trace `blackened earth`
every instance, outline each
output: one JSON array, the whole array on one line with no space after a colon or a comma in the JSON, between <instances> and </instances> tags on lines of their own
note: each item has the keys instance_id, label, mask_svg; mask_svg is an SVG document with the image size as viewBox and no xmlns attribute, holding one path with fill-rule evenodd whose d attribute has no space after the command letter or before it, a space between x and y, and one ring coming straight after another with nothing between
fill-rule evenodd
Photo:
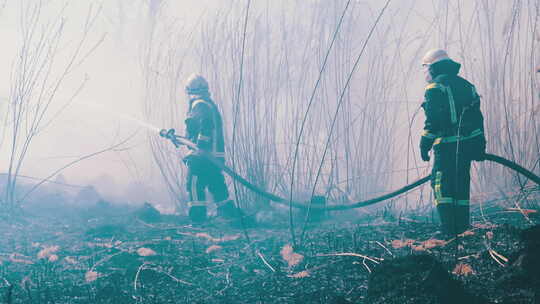
<instances>
[{"instance_id":1,"label":"blackened earth","mask_svg":"<svg viewBox=\"0 0 540 304\"><path fill-rule=\"evenodd\" d=\"M386 212L359 218L346 213L335 213L323 222L310 224L303 239L301 235L302 220L298 219L293 252L286 253L287 245L292 243L286 216L275 216L270 223L242 230L241 224L224 222L214 219L204 225L192 226L186 217L158 215L148 204L140 208L122 207L102 203L88 209L72 209L68 207L48 213L27 211L17 216L4 217L0 223L0 303L316 303L540 303L540 229L538 218L500 209L473 219L474 225L471 230L456 239L442 236L431 220L410 215L391 218ZM456 271L458 263L464 267Z\"/></svg>"}]
</instances>

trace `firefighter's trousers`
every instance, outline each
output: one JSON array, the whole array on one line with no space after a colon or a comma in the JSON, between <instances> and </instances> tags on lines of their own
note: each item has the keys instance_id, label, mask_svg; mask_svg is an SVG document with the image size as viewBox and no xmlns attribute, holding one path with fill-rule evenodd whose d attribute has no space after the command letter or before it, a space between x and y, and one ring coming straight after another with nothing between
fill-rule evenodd
<instances>
[{"instance_id":1,"label":"firefighter's trousers","mask_svg":"<svg viewBox=\"0 0 540 304\"><path fill-rule=\"evenodd\" d=\"M434 146L434 154L435 158L432 173L432 178L431 183L433 190L436 205L441 222L442 233L450 234L461 233L469 228L470 169L472 160L471 155L471 143L466 140L461 142L443 143Z\"/></svg>"},{"instance_id":2,"label":"firefighter's trousers","mask_svg":"<svg viewBox=\"0 0 540 304\"><path fill-rule=\"evenodd\" d=\"M189 207L196 206L206 206L206 188L211 193L214 200L217 204L228 200L229 194L223 174L220 168L211 162L199 156L189 156L185 161L188 168L187 184L186 184L190 199Z\"/></svg>"}]
</instances>

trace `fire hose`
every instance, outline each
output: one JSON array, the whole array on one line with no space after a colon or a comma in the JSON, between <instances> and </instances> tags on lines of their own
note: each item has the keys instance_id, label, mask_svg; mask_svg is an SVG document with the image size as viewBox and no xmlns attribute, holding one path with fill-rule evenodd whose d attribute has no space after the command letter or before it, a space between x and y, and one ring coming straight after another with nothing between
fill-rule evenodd
<instances>
[{"instance_id":1,"label":"fire hose","mask_svg":"<svg viewBox=\"0 0 540 304\"><path fill-rule=\"evenodd\" d=\"M364 207L375 204L382 201L387 200L407 192L426 183L431 180L431 175L419 179L410 184L389 193L370 199L350 204L325 206L294 201L283 198L264 190L251 183L216 158L210 153L198 148L197 145L186 138L176 135L174 129L164 130L160 130L160 136L170 140L177 148L184 145L195 151L198 155L206 158L221 169L232 178L253 192L265 198L277 203L301 209L323 209L328 211L345 210ZM496 155L485 153L485 160L500 164L523 175L540 186L540 177L532 172L519 165L512 161Z\"/></svg>"}]
</instances>

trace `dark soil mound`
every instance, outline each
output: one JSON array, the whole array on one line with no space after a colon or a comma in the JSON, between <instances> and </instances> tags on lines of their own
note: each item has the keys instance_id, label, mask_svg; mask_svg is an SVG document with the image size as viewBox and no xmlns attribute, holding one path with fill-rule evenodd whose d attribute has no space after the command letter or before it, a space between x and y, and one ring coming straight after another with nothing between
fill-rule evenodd
<instances>
[{"instance_id":1,"label":"dark soil mound","mask_svg":"<svg viewBox=\"0 0 540 304\"><path fill-rule=\"evenodd\" d=\"M507 293L509 296L505 298L505 303L520 303L516 299L522 294L529 298L534 297L534 303L540 303L540 225L536 225L522 231L520 235L521 244L523 248L516 252L511 260L510 266L497 282L500 289L504 290L508 289Z\"/></svg>"},{"instance_id":2,"label":"dark soil mound","mask_svg":"<svg viewBox=\"0 0 540 304\"><path fill-rule=\"evenodd\" d=\"M520 265L519 265L523 270L530 278L532 282L534 282L537 287L540 285L540 225L537 225L530 228L523 230L521 234L521 240L524 246L523 250L521 250L518 260Z\"/></svg>"},{"instance_id":3,"label":"dark soil mound","mask_svg":"<svg viewBox=\"0 0 540 304\"><path fill-rule=\"evenodd\" d=\"M431 256L427 255L411 255L383 262L374 271L369 278L368 289L367 303L398 303L402 304L407 303L439 303L444 304L449 303L488 303L487 301L478 298L465 291L461 283L453 279L443 265Z\"/></svg>"},{"instance_id":4,"label":"dark soil mound","mask_svg":"<svg viewBox=\"0 0 540 304\"><path fill-rule=\"evenodd\" d=\"M139 209L135 211L135 216L144 222L151 223L156 223L161 221L162 220L160 212L153 206L150 203L146 202Z\"/></svg>"}]
</instances>

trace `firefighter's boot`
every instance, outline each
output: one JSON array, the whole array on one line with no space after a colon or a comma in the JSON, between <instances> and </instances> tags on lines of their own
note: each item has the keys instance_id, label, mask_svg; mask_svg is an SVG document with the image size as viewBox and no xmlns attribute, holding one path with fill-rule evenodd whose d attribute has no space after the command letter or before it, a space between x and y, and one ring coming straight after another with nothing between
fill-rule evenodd
<instances>
[{"instance_id":1,"label":"firefighter's boot","mask_svg":"<svg viewBox=\"0 0 540 304\"><path fill-rule=\"evenodd\" d=\"M460 234L469 229L470 224L469 213L469 205L462 205L451 203L447 204L441 204L437 205L438 212L441 223L441 229L443 233L449 236Z\"/></svg>"},{"instance_id":2,"label":"firefighter's boot","mask_svg":"<svg viewBox=\"0 0 540 304\"><path fill-rule=\"evenodd\" d=\"M207 217L207 210L206 206L202 205L191 205L189 209L189 218L195 223L202 223L206 221Z\"/></svg>"}]
</instances>

